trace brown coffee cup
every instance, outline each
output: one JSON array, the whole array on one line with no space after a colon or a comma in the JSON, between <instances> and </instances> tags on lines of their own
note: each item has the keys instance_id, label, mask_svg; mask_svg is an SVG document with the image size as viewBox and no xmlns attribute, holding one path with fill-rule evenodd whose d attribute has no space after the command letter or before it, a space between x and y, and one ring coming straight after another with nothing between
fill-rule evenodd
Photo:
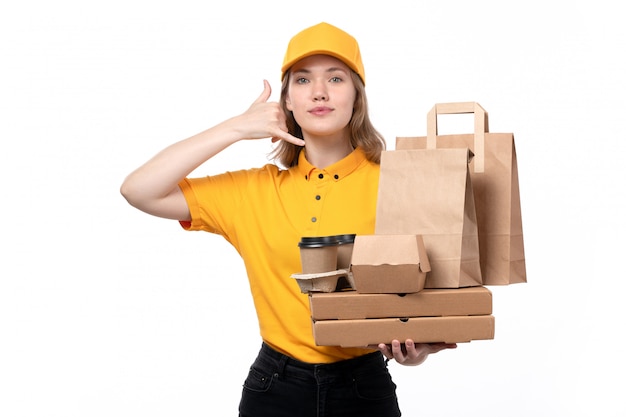
<instances>
[{"instance_id":1,"label":"brown coffee cup","mask_svg":"<svg viewBox=\"0 0 626 417\"><path fill-rule=\"evenodd\" d=\"M338 254L338 250L339 244L337 239L333 236L326 236L324 237L302 237L298 245L300 249L300 254L303 274L309 274L329 272L337 270Z\"/></svg>"},{"instance_id":2,"label":"brown coffee cup","mask_svg":"<svg viewBox=\"0 0 626 417\"><path fill-rule=\"evenodd\" d=\"M335 237L339 243L338 250L337 269L349 269L351 263L352 253L354 245L354 241L356 236L355 234L345 234L343 235L336 235Z\"/></svg>"}]
</instances>

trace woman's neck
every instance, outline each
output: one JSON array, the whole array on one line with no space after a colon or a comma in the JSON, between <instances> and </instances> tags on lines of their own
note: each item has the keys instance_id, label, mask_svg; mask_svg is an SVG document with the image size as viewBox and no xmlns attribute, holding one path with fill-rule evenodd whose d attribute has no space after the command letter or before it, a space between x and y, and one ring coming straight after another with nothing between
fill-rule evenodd
<instances>
[{"instance_id":1,"label":"woman's neck","mask_svg":"<svg viewBox=\"0 0 626 417\"><path fill-rule=\"evenodd\" d=\"M351 153L354 149L351 144L349 139L334 140L327 137L322 138L312 137L305 137L305 154L307 159L310 163L318 168L323 169L341 160Z\"/></svg>"}]
</instances>

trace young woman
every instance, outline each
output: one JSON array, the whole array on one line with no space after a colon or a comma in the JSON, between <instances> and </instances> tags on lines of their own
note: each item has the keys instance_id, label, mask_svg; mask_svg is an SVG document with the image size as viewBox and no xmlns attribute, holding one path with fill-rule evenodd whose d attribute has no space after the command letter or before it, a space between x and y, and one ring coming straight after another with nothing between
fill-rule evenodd
<instances>
[{"instance_id":1,"label":"young woman","mask_svg":"<svg viewBox=\"0 0 626 417\"><path fill-rule=\"evenodd\" d=\"M369 349L316 346L312 334L308 299L291 275L301 271L298 243L302 237L347 234L372 234L374 230L380 154L386 143L370 122L365 91L365 74L357 41L343 30L321 22L295 35L289 43L282 69L282 89L279 103L268 102L272 90L266 80L261 94L244 113L226 120L207 130L167 147L128 176L121 187L121 192L131 205L149 214L179 221L183 228L220 234L238 250L246 267L263 343L244 385L239 416L395 416L400 416L395 390L385 358L406 365L419 365L429 354L457 346L453 344L416 344L409 340ZM238 141L269 138L277 143L274 149L275 164L200 178L186 178L192 171L230 145Z\"/></svg>"}]
</instances>

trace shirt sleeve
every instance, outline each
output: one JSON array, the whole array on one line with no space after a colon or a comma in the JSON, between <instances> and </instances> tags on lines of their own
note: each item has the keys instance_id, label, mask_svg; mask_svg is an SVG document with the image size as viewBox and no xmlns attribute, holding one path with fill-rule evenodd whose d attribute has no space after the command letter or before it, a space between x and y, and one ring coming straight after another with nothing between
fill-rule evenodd
<instances>
[{"instance_id":1,"label":"shirt sleeve","mask_svg":"<svg viewBox=\"0 0 626 417\"><path fill-rule=\"evenodd\" d=\"M187 202L191 216L191 221L180 221L181 226L186 230L193 231L204 231L219 234L228 239L234 228L234 223L248 194L248 188L252 186L258 186L259 174L276 169L274 165L269 164L261 168L228 172L212 176L193 178L186 178L178 184L181 189Z\"/></svg>"},{"instance_id":2,"label":"shirt sleeve","mask_svg":"<svg viewBox=\"0 0 626 417\"><path fill-rule=\"evenodd\" d=\"M183 229L191 231L204 231L224 235L228 229L229 217L224 213L233 213L238 204L239 187L236 173L228 172L220 175L197 178L187 178L181 181L179 185L187 202L192 220L188 222L180 222Z\"/></svg>"}]
</instances>

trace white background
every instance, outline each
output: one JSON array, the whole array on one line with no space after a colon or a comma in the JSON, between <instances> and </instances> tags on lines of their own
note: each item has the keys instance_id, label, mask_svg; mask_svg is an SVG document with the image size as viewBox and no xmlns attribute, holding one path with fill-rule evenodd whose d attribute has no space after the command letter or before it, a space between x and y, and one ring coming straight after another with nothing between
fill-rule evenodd
<instances>
[{"instance_id":1,"label":"white background","mask_svg":"<svg viewBox=\"0 0 626 417\"><path fill-rule=\"evenodd\" d=\"M436 102L477 101L489 112L491 132L514 132L518 152L528 283L494 288L495 340L472 342L433 356L419 368L390 364L405 416L625 416L622 381L626 367L623 350L624 318L625 155L626 32L618 2L604 1L322 1L196 2L132 1L85 2L61 0L5 2L0 9L0 166L2 182L0 280L0 415L5 417L192 416L235 416L244 377L261 344L243 269L233 249L222 238L204 233L184 233L177 223L151 217L129 207L118 191L124 176L163 147L245 110L261 91L264 77L278 90L280 66L288 39L301 29L325 20L353 34L361 43L373 121L393 149L395 136L426 134L426 113ZM237 144L198 170L200 175L265 164L270 141Z\"/></svg>"}]
</instances>

